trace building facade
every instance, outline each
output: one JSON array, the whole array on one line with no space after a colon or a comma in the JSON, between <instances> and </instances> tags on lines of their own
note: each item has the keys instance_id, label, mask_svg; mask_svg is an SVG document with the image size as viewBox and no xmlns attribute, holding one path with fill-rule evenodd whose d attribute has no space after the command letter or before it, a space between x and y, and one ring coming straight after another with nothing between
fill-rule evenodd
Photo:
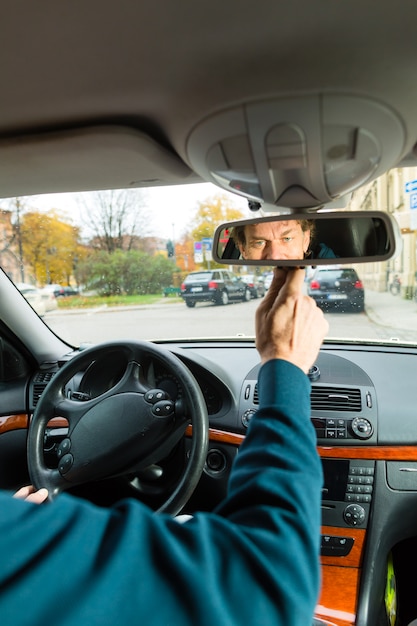
<instances>
[{"instance_id":1,"label":"building facade","mask_svg":"<svg viewBox=\"0 0 417 626\"><path fill-rule=\"evenodd\" d=\"M15 282L25 282L25 269L21 261L19 253L19 247L16 236L15 230L12 223L12 212L4 209L0 209L0 266L7 275Z\"/></svg>"},{"instance_id":2,"label":"building facade","mask_svg":"<svg viewBox=\"0 0 417 626\"><path fill-rule=\"evenodd\" d=\"M417 290L417 167L399 169L393 169L367 185L354 192L348 208L352 210L387 210L395 220L402 235L402 247L396 257L382 263L370 263L362 265L359 271L365 287L378 291L399 291L404 298L410 299L416 296ZM413 181L416 181L416 190L413 191Z\"/></svg>"}]
</instances>

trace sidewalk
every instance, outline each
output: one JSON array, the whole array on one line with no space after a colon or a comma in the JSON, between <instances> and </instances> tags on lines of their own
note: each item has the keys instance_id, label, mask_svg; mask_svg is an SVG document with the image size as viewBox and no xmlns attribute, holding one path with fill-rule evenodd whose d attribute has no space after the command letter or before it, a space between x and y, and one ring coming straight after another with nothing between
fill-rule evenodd
<instances>
[{"instance_id":1,"label":"sidewalk","mask_svg":"<svg viewBox=\"0 0 417 626\"><path fill-rule=\"evenodd\" d=\"M394 296L388 292L377 292L366 289L365 294L365 309L368 316L373 322L382 326L401 329L417 330L417 303L413 301L404 299L399 295Z\"/></svg>"}]
</instances>

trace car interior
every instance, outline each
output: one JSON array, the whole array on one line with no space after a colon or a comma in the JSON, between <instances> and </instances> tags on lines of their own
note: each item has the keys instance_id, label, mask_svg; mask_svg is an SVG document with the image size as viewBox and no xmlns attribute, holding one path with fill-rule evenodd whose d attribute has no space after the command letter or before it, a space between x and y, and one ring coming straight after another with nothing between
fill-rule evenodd
<instances>
[{"instance_id":1,"label":"car interior","mask_svg":"<svg viewBox=\"0 0 417 626\"><path fill-rule=\"evenodd\" d=\"M417 50L415 2L304 0L151 1L23 2L2 2L0 33L2 92L0 107L0 214L7 215L10 199L23 197L28 205L41 195L212 184L220 191L244 200L246 222L308 219L315 223L330 247L342 246L336 259L242 260L229 234L235 219L213 223L213 260L216 268L258 273L276 266L305 265L307 279L315 265L354 266L365 286L365 312L330 313L331 329L309 374L311 385L311 415L324 472L321 539L321 589L313 620L314 626L408 626L417 616L414 569L417 558L417 417L415 388L417 377L417 210L417 83L414 79ZM170 330L161 337L145 322L137 321L137 334L121 321L116 336L105 326L103 340L69 340L62 331L69 322L60 308L39 316L16 286L21 277L5 266L6 251L16 256L4 230L0 260L0 488L13 492L23 485L48 486L51 501L65 491L105 508L125 497L139 498L156 512L177 515L212 510L226 494L231 467L259 405L257 382L260 363L252 328L257 299L215 306L210 301L189 310L181 299L164 298L170 310ZM98 327L106 312L82 318ZM233 330L223 331L222 318L230 315ZM390 288L393 274L397 275L398 296ZM394 308L394 323L381 316ZM15 229L19 227L19 213L11 215ZM197 335L196 319L205 323Z\"/></svg>"}]
</instances>

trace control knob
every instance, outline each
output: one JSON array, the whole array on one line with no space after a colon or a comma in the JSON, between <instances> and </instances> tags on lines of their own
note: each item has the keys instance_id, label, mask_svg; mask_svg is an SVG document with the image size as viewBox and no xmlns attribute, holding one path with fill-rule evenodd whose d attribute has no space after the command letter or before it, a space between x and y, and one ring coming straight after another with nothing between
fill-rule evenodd
<instances>
[{"instance_id":1,"label":"control knob","mask_svg":"<svg viewBox=\"0 0 417 626\"><path fill-rule=\"evenodd\" d=\"M371 437L373 432L373 428L371 423L367 419L360 417L356 417L352 420L351 427L353 432L356 437L360 439L367 439Z\"/></svg>"},{"instance_id":2,"label":"control knob","mask_svg":"<svg viewBox=\"0 0 417 626\"><path fill-rule=\"evenodd\" d=\"M256 413L256 410L252 409L247 409L243 414L241 418L242 423L245 428L247 428L248 427L251 420Z\"/></svg>"},{"instance_id":3,"label":"control knob","mask_svg":"<svg viewBox=\"0 0 417 626\"><path fill-rule=\"evenodd\" d=\"M343 515L345 522L350 526L358 526L364 523L366 514L364 509L361 505L355 504L350 504L344 509Z\"/></svg>"}]
</instances>

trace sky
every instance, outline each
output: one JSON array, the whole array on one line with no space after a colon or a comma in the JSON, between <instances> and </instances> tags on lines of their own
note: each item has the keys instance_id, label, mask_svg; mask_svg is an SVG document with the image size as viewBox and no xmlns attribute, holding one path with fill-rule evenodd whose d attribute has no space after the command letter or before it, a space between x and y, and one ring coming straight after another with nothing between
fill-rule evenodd
<instances>
[{"instance_id":1,"label":"sky","mask_svg":"<svg viewBox=\"0 0 417 626\"><path fill-rule=\"evenodd\" d=\"M218 195L225 195L229 197L233 206L241 209L244 214L249 214L246 200L234 194L228 193L210 183L164 187L155 187L146 189L147 203L149 210L149 221L154 233L162 238L177 240L187 228L197 209L199 201L203 201ZM61 194L51 194L33 197L30 203L31 207L45 210L56 209L65 213L69 216L74 213L78 214L80 210L79 198L80 194L65 193Z\"/></svg>"}]
</instances>

